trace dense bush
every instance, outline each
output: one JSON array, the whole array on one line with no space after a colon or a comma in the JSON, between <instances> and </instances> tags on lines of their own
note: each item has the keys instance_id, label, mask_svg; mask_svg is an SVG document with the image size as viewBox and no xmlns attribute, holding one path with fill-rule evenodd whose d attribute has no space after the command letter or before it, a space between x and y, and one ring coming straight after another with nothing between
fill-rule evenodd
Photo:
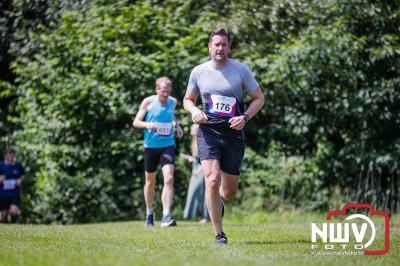
<instances>
[{"instance_id":1,"label":"dense bush","mask_svg":"<svg viewBox=\"0 0 400 266\"><path fill-rule=\"evenodd\" d=\"M377 2L373 1L323 1L319 10L316 4L293 7L307 19L307 25L280 45L276 46L276 51L258 62L268 65L264 80L273 87L272 93L278 92L279 98L272 96L272 102L276 101L278 107L282 112L276 124L285 130L278 130L275 139L286 137L284 142L292 153L308 154L318 159L317 163L323 172L321 180L324 187L338 187L342 189L343 201L366 201L382 208L398 209L400 207L388 206L388 202L395 203L400 199L398 162L400 154L399 144L400 120L398 110L400 99L400 93L398 89L400 84L400 59L399 18L400 3L392 1ZM367 186L369 171L375 171L374 188ZM366 199L365 194L374 195ZM318 155L323 151L323 156Z\"/></svg>"},{"instance_id":2,"label":"dense bush","mask_svg":"<svg viewBox=\"0 0 400 266\"><path fill-rule=\"evenodd\" d=\"M327 191L321 185L321 181L317 178L320 173L318 168L313 161L300 156L286 156L278 144L272 143L266 156L260 156L251 149L247 149L243 164L238 199L241 205L247 207L242 209L246 211L256 211L262 209L273 210L277 209L282 210L299 207L305 210L312 210L325 208L329 205Z\"/></svg>"},{"instance_id":3,"label":"dense bush","mask_svg":"<svg viewBox=\"0 0 400 266\"><path fill-rule=\"evenodd\" d=\"M12 143L12 132L18 128L18 126L12 117L19 116L15 109L19 95L15 85L15 73L11 67L12 63L23 53L26 51L39 49L36 42L33 42L30 38L31 34L40 32L38 25L48 26L57 22L61 13L69 8L86 2L85 0L65 0L61 1L55 0L3 0L0 4L0 105L0 146L1 148ZM83 4L80 8L86 8Z\"/></svg>"}]
</instances>

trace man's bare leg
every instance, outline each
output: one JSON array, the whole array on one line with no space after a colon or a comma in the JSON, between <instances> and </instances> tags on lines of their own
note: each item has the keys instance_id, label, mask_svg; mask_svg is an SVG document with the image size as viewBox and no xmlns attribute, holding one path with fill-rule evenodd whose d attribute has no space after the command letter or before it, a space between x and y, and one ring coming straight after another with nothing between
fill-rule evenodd
<instances>
[{"instance_id":1,"label":"man's bare leg","mask_svg":"<svg viewBox=\"0 0 400 266\"><path fill-rule=\"evenodd\" d=\"M221 171L221 179L220 194L222 198L229 201L234 199L238 190L239 176L235 175L231 175Z\"/></svg>"},{"instance_id":2,"label":"man's bare leg","mask_svg":"<svg viewBox=\"0 0 400 266\"><path fill-rule=\"evenodd\" d=\"M222 233L222 226L221 215L222 211L220 191L221 179L221 172L220 168L219 161L215 159L208 159L206 160L202 160L201 163L203 170L205 178L206 188L206 201L210 217L214 228L215 234Z\"/></svg>"},{"instance_id":3,"label":"man's bare leg","mask_svg":"<svg viewBox=\"0 0 400 266\"><path fill-rule=\"evenodd\" d=\"M164 184L162 194L163 214L163 218L161 222L161 227L163 227L176 226L176 222L172 217L171 212L171 208L173 199L174 187L174 170L175 168L173 164L167 164L162 167L162 170L164 178Z\"/></svg>"},{"instance_id":4,"label":"man's bare leg","mask_svg":"<svg viewBox=\"0 0 400 266\"><path fill-rule=\"evenodd\" d=\"M18 206L17 206L13 204L12 203L10 207L10 211L11 219L12 223L16 223L19 213L19 209Z\"/></svg>"},{"instance_id":5,"label":"man's bare leg","mask_svg":"<svg viewBox=\"0 0 400 266\"><path fill-rule=\"evenodd\" d=\"M152 172L152 173L145 171L145 179L146 177L144 188L144 193L146 208L148 209L152 209L153 207L153 202L155 186L156 172Z\"/></svg>"},{"instance_id":6,"label":"man's bare leg","mask_svg":"<svg viewBox=\"0 0 400 266\"><path fill-rule=\"evenodd\" d=\"M162 171L164 178L164 184L161 197L163 208L163 214L164 216L170 214L173 199L174 187L174 169L175 169L174 165L170 164L167 164L162 167Z\"/></svg>"},{"instance_id":7,"label":"man's bare leg","mask_svg":"<svg viewBox=\"0 0 400 266\"><path fill-rule=\"evenodd\" d=\"M1 223L7 223L8 221L8 210L5 210L1 211Z\"/></svg>"}]
</instances>

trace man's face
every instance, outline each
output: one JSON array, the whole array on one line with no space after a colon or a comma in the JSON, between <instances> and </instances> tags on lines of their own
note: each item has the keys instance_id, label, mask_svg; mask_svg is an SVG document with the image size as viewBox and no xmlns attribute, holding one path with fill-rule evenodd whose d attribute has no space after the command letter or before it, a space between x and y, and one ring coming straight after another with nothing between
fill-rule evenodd
<instances>
[{"instance_id":1,"label":"man's face","mask_svg":"<svg viewBox=\"0 0 400 266\"><path fill-rule=\"evenodd\" d=\"M15 160L15 153L10 152L6 152L4 155L4 160L8 163L13 164Z\"/></svg>"},{"instance_id":2,"label":"man's face","mask_svg":"<svg viewBox=\"0 0 400 266\"><path fill-rule=\"evenodd\" d=\"M208 46L211 57L214 61L223 63L222 62L226 61L229 55L230 51L230 45L226 36L216 35L215 35L209 43Z\"/></svg>"},{"instance_id":3,"label":"man's face","mask_svg":"<svg viewBox=\"0 0 400 266\"><path fill-rule=\"evenodd\" d=\"M161 82L159 86L157 87L156 91L157 95L160 99L165 100L170 96L172 88L171 84L168 82Z\"/></svg>"}]
</instances>

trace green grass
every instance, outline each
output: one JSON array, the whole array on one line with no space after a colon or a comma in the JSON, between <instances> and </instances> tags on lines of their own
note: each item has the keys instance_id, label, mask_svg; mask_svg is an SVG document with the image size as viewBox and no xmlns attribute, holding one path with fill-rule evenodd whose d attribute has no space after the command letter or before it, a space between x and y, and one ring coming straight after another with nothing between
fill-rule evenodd
<instances>
[{"instance_id":1,"label":"green grass","mask_svg":"<svg viewBox=\"0 0 400 266\"><path fill-rule=\"evenodd\" d=\"M323 221L323 215L297 215L293 214L277 215L256 214L247 218L230 216L224 222L224 227L229 239L229 245L225 247L218 247L213 242L213 233L210 225L199 225L194 222L179 221L178 227L162 229L158 227L151 229L143 228L143 221L106 223L62 226L58 225L0 225L0 265L36 265L40 266L51 265L196 265L339 265L397 265L400 258L400 220L398 216L391 218L391 250L386 256L320 256L312 255L310 251L310 223L314 221Z\"/></svg>"}]
</instances>

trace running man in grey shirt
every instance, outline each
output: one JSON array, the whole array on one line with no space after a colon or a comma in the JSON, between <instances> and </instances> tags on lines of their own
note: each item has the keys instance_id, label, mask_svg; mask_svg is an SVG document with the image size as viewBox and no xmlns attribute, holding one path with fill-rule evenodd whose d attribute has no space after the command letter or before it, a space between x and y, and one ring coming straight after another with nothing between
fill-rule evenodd
<instances>
[{"instance_id":1,"label":"running man in grey shirt","mask_svg":"<svg viewBox=\"0 0 400 266\"><path fill-rule=\"evenodd\" d=\"M198 133L198 149L206 183L206 202L215 231L217 244L227 244L227 238L222 229L222 218L224 211L223 203L221 197L227 200L233 200L237 191L240 172L240 167L244 153L244 134L243 129L247 121L255 115L264 105L264 96L256 80L247 66L228 57L230 52L230 35L226 29L220 28L210 34L208 46L211 57L211 60L194 68L190 76L186 94L184 98L184 109L191 113L193 122L200 125ZM249 94L252 100L248 108L244 110L243 98L244 90ZM201 95L203 106L202 110L196 107L196 98Z\"/></svg>"}]
</instances>

